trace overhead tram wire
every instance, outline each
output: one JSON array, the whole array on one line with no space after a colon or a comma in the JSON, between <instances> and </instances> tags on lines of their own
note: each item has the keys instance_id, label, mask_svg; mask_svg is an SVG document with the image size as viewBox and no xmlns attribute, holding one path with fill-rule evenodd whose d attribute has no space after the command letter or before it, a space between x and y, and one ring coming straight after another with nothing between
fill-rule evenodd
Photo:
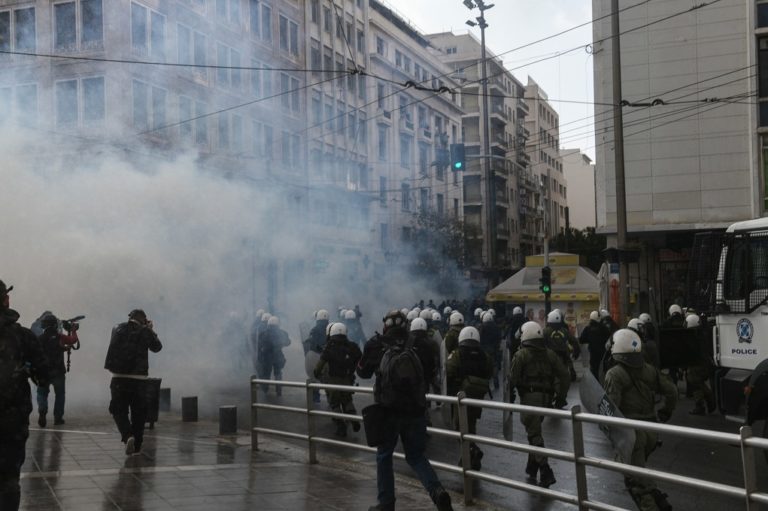
<instances>
[{"instance_id":1,"label":"overhead tram wire","mask_svg":"<svg viewBox=\"0 0 768 511\"><path fill-rule=\"evenodd\" d=\"M339 9L335 1L335 0L331 1L336 15L337 21L337 27L340 27L336 30L340 30L344 41L348 50L350 59L353 63L354 70L359 72L360 70L355 58L354 53L350 45L349 37L345 29L344 20L339 13Z\"/></svg>"}]
</instances>

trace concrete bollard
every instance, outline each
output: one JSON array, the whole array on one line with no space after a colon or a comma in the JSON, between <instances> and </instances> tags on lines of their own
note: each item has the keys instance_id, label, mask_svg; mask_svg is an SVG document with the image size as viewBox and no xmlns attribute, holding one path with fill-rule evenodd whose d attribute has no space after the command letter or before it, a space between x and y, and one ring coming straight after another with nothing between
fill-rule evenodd
<instances>
[{"instance_id":1,"label":"concrete bollard","mask_svg":"<svg viewBox=\"0 0 768 511\"><path fill-rule=\"evenodd\" d=\"M182 421L187 422L197 422L198 418L198 400L196 395L191 397L182 397Z\"/></svg>"},{"instance_id":2,"label":"concrete bollard","mask_svg":"<svg viewBox=\"0 0 768 511\"><path fill-rule=\"evenodd\" d=\"M219 409L219 435L229 435L237 433L237 407L233 405L228 406L221 406Z\"/></svg>"},{"instance_id":3,"label":"concrete bollard","mask_svg":"<svg viewBox=\"0 0 768 511\"><path fill-rule=\"evenodd\" d=\"M171 408L171 388L161 388L159 395L159 410L165 412L169 412Z\"/></svg>"}]
</instances>

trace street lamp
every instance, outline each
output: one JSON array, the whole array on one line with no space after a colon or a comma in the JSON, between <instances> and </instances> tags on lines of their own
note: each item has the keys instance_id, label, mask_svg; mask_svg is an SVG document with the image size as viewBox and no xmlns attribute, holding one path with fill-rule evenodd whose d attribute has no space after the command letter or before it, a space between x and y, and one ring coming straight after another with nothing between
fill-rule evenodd
<instances>
[{"instance_id":1,"label":"street lamp","mask_svg":"<svg viewBox=\"0 0 768 511\"><path fill-rule=\"evenodd\" d=\"M486 4L484 0L463 0L463 4L470 10L477 8L480 12L480 16L476 17L475 21L467 20L466 24L471 27L479 26L481 33L481 66L482 102L483 142L483 152L481 160L484 166L483 170L487 183L487 195L485 203L486 209L487 235L486 247L487 253L487 263L490 279L495 286L497 260L496 246L496 208L495 175L491 162L488 91L487 68L485 30L488 26L484 14L487 10L492 8L495 4Z\"/></svg>"}]
</instances>

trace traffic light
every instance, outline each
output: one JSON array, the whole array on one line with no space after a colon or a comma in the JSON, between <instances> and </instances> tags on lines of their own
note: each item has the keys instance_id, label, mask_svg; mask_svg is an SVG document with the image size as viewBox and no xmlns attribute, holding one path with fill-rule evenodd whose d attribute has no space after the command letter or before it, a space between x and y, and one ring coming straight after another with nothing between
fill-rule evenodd
<instances>
[{"instance_id":1,"label":"traffic light","mask_svg":"<svg viewBox=\"0 0 768 511\"><path fill-rule=\"evenodd\" d=\"M464 144L450 144L450 154L451 166L452 170L457 171L461 171L465 170L466 165L465 160L465 148Z\"/></svg>"},{"instance_id":2,"label":"traffic light","mask_svg":"<svg viewBox=\"0 0 768 511\"><path fill-rule=\"evenodd\" d=\"M543 266L541 270L540 287L540 291L546 295L551 295L551 268L547 266Z\"/></svg>"}]
</instances>

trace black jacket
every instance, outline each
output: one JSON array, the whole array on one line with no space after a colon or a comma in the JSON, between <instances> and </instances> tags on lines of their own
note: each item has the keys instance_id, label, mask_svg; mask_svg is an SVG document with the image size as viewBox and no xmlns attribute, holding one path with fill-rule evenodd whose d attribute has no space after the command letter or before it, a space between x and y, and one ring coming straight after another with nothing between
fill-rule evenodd
<instances>
[{"instance_id":1,"label":"black jacket","mask_svg":"<svg viewBox=\"0 0 768 511\"><path fill-rule=\"evenodd\" d=\"M162 345L157 335L153 330L134 321L130 321L118 325L113 329L104 367L112 373L118 374L144 376L148 376L148 351L158 352L162 349Z\"/></svg>"},{"instance_id":2,"label":"black jacket","mask_svg":"<svg viewBox=\"0 0 768 511\"><path fill-rule=\"evenodd\" d=\"M38 338L49 366L51 376L57 376L65 374L66 370L64 358L64 354L67 350L61 346L60 338L60 334L57 327L46 328Z\"/></svg>"},{"instance_id":3,"label":"black jacket","mask_svg":"<svg viewBox=\"0 0 768 511\"><path fill-rule=\"evenodd\" d=\"M580 343L588 345L588 349L591 355L594 356L601 357L605 350L605 346L611 334L607 326L600 321L590 320L589 324L582 330L579 340Z\"/></svg>"},{"instance_id":4,"label":"black jacket","mask_svg":"<svg viewBox=\"0 0 768 511\"><path fill-rule=\"evenodd\" d=\"M28 432L29 416L32 410L31 392L28 381L29 377L44 385L49 381L49 368L38 339L30 330L18 324L19 313L11 309L0 309L0 379L0 410L0 438L6 441L16 438L20 441L25 440Z\"/></svg>"}]
</instances>

